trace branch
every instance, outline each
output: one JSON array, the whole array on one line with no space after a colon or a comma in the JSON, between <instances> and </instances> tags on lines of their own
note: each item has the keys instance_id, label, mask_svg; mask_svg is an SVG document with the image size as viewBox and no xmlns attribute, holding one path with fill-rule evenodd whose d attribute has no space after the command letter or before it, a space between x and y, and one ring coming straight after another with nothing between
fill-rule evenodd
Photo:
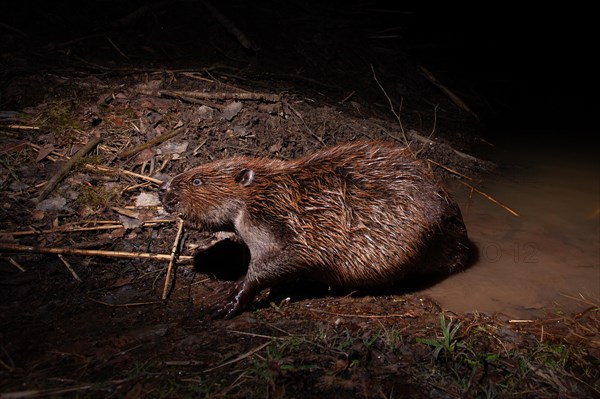
<instances>
[{"instance_id":1,"label":"branch","mask_svg":"<svg viewBox=\"0 0 600 399\"><path fill-rule=\"evenodd\" d=\"M427 79L431 83L437 87L445 94L449 97L451 101L455 103L458 107L474 116L478 121L479 119L478 115L474 112L456 95L453 92L440 82L437 79L431 72L422 66L419 65L418 68L419 73Z\"/></svg>"},{"instance_id":2,"label":"branch","mask_svg":"<svg viewBox=\"0 0 600 399\"><path fill-rule=\"evenodd\" d=\"M168 133L158 136L153 139L146 142L136 147L122 152L119 156L122 158L126 158L139 152L147 148L149 148L159 144L176 136L181 133L181 126Z\"/></svg>"},{"instance_id":3,"label":"branch","mask_svg":"<svg viewBox=\"0 0 600 399\"><path fill-rule=\"evenodd\" d=\"M56 254L77 255L90 256L109 257L135 259L171 260L171 254L160 254L136 252L111 251L99 250L91 250L68 248L44 247L38 247L9 244L0 244L0 252L16 252L27 253L50 254ZM193 256L180 256L178 259L184 263L191 263L193 260Z\"/></svg>"},{"instance_id":4,"label":"branch","mask_svg":"<svg viewBox=\"0 0 600 399\"><path fill-rule=\"evenodd\" d=\"M46 198L50 193L56 187L58 183L64 179L69 172L80 159L89 152L99 143L103 140L101 139L103 138L94 136L91 140L63 165L60 171L56 174L48 181L43 190L39 195L36 200L36 202L40 202Z\"/></svg>"},{"instance_id":5,"label":"branch","mask_svg":"<svg viewBox=\"0 0 600 399\"><path fill-rule=\"evenodd\" d=\"M234 36L243 47L247 49L257 51L258 49L246 36L231 20L226 17L218 10L207 0L201 0L201 3L208 9L211 14L230 34Z\"/></svg>"},{"instance_id":6,"label":"branch","mask_svg":"<svg viewBox=\"0 0 600 399\"><path fill-rule=\"evenodd\" d=\"M186 99L202 99L207 100L211 99L218 100L247 100L271 102L278 102L281 100L281 96L277 94L256 92L206 92L184 91L174 91L162 90L157 93L161 96Z\"/></svg>"},{"instance_id":7,"label":"branch","mask_svg":"<svg viewBox=\"0 0 600 399\"><path fill-rule=\"evenodd\" d=\"M176 258L177 251L183 231L184 221L180 218L178 221L178 229L177 234L172 247L169 264L167 270L162 296L162 300L166 299L171 282L172 278L172 268L175 262Z\"/></svg>"}]
</instances>

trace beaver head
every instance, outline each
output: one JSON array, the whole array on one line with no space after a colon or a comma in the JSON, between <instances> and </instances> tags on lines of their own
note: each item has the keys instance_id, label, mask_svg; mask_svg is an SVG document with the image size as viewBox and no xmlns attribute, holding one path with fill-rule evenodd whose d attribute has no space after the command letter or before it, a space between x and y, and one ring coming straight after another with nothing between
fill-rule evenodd
<instances>
[{"instance_id":1,"label":"beaver head","mask_svg":"<svg viewBox=\"0 0 600 399\"><path fill-rule=\"evenodd\" d=\"M187 222L194 227L201 229L215 230L231 230L235 221L243 211L248 193L246 189L255 180L255 173L252 169L244 167L239 162L235 162L231 161L215 162L199 166L184 172L163 183L160 188L160 198L166 211L173 214L178 214Z\"/></svg>"}]
</instances>

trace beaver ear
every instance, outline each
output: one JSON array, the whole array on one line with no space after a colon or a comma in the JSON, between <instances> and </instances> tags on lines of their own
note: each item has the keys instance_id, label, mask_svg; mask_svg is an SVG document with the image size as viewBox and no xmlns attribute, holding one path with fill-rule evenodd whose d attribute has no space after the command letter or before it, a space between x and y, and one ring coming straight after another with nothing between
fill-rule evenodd
<instances>
[{"instance_id":1,"label":"beaver ear","mask_svg":"<svg viewBox=\"0 0 600 399\"><path fill-rule=\"evenodd\" d=\"M255 179L255 173L253 170L249 169L242 169L241 171L236 174L235 181L238 183L243 186L247 186L253 183Z\"/></svg>"}]
</instances>

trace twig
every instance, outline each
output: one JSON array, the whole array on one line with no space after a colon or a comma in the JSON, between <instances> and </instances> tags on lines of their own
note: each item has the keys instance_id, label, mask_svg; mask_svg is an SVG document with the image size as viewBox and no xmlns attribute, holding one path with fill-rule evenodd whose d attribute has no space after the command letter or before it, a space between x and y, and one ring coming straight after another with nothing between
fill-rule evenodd
<instances>
[{"instance_id":1,"label":"twig","mask_svg":"<svg viewBox=\"0 0 600 399\"><path fill-rule=\"evenodd\" d=\"M579 294L580 296L579 298L574 296L562 293L560 293L561 296L580 302L584 304L589 305L593 308L596 308L600 310L600 302L594 302L593 303L594 299L586 299L583 295Z\"/></svg>"},{"instance_id":2,"label":"twig","mask_svg":"<svg viewBox=\"0 0 600 399\"><path fill-rule=\"evenodd\" d=\"M204 364L206 362L194 360L180 360L178 361L163 361L162 364L166 366L184 366L182 367L189 366L199 366Z\"/></svg>"},{"instance_id":3,"label":"twig","mask_svg":"<svg viewBox=\"0 0 600 399\"><path fill-rule=\"evenodd\" d=\"M440 143L427 137L425 137L419 134L414 130L409 130L410 138L418 141L425 144L434 145L441 145L446 146L450 149L457 155L462 158L480 164L484 164L487 162L478 158L455 149L447 144Z\"/></svg>"},{"instance_id":4,"label":"twig","mask_svg":"<svg viewBox=\"0 0 600 399\"><path fill-rule=\"evenodd\" d=\"M201 0L202 4L208 9L211 14L230 34L234 36L243 47L247 49L257 51L258 49L246 36L231 20L226 17L219 11L207 0Z\"/></svg>"},{"instance_id":5,"label":"twig","mask_svg":"<svg viewBox=\"0 0 600 399\"><path fill-rule=\"evenodd\" d=\"M51 396L58 397L64 394L75 392L83 391L92 388L92 384L81 385L81 386L65 388L56 388L48 389L32 390L20 391L8 392L0 394L0 399L16 399L33 398L37 398Z\"/></svg>"},{"instance_id":6,"label":"twig","mask_svg":"<svg viewBox=\"0 0 600 399\"><path fill-rule=\"evenodd\" d=\"M270 344L271 342L269 341L236 358L228 361L217 366L204 370L204 372L209 372L228 365L231 364L235 363L244 359L248 357L261 350Z\"/></svg>"},{"instance_id":7,"label":"twig","mask_svg":"<svg viewBox=\"0 0 600 399\"><path fill-rule=\"evenodd\" d=\"M152 147L172 138L178 135L182 132L183 124L169 133L158 136L153 139L146 142L132 149L124 151L119 155L121 158L125 158L135 154L145 149Z\"/></svg>"},{"instance_id":8,"label":"twig","mask_svg":"<svg viewBox=\"0 0 600 399\"><path fill-rule=\"evenodd\" d=\"M166 254L161 254L137 252L112 251L98 250L91 250L68 248L44 247L37 247L12 244L0 244L0 252L16 252L27 253L50 254L80 255L87 256L114 257L118 258L143 259L170 260L172 255ZM181 256L177 259L181 262L190 263L193 261L193 256Z\"/></svg>"},{"instance_id":9,"label":"twig","mask_svg":"<svg viewBox=\"0 0 600 399\"><path fill-rule=\"evenodd\" d=\"M109 173L121 174L130 176L142 179L159 185L163 183L163 181L144 175L136 173L126 170L112 168L104 166L94 165L90 164L86 164L83 166L87 169L92 170Z\"/></svg>"},{"instance_id":10,"label":"twig","mask_svg":"<svg viewBox=\"0 0 600 399\"><path fill-rule=\"evenodd\" d=\"M36 126L18 125L6 125L3 127L7 128L12 129L33 130L39 130L40 128Z\"/></svg>"},{"instance_id":11,"label":"twig","mask_svg":"<svg viewBox=\"0 0 600 399\"><path fill-rule=\"evenodd\" d=\"M47 155L53 155L61 158L68 159L69 159L69 157L63 154L62 154L55 150L53 150ZM33 148L39 152L40 151L42 147L33 143L28 143L26 144Z\"/></svg>"},{"instance_id":12,"label":"twig","mask_svg":"<svg viewBox=\"0 0 600 399\"><path fill-rule=\"evenodd\" d=\"M206 82L215 82L212 80L204 77L198 72L180 72L181 75L191 79L198 80Z\"/></svg>"},{"instance_id":13,"label":"twig","mask_svg":"<svg viewBox=\"0 0 600 399\"><path fill-rule=\"evenodd\" d=\"M395 111L393 103L391 99L383 87L379 82L376 75L373 65L371 63L371 67L373 75L375 81L387 99L389 103L391 111L395 116L399 123L401 132L403 136L405 146L408 146L408 141L401 119L400 114ZM402 108L403 97L401 97L401 103L399 107L399 112L401 112Z\"/></svg>"},{"instance_id":14,"label":"twig","mask_svg":"<svg viewBox=\"0 0 600 399\"><path fill-rule=\"evenodd\" d=\"M112 41L110 37L106 37L107 40L118 53L126 59L130 61L130 59L126 54L122 52L116 44Z\"/></svg>"},{"instance_id":15,"label":"twig","mask_svg":"<svg viewBox=\"0 0 600 399\"><path fill-rule=\"evenodd\" d=\"M15 365L13 360L10 355L3 346L0 346L0 348L2 351L7 360L7 362L4 361L0 359L0 365L1 365L6 368L9 372L11 372L15 370Z\"/></svg>"},{"instance_id":16,"label":"twig","mask_svg":"<svg viewBox=\"0 0 600 399\"><path fill-rule=\"evenodd\" d=\"M110 230L124 228L124 226L115 221L98 221L94 223L111 223L109 224L103 224L99 226L83 227L78 227L68 226L59 228L43 230L28 230L11 232L9 231L0 231L0 235L10 235L13 237L19 237L33 235L38 235L60 233L69 233L89 231ZM164 220L148 220L143 222L142 226L147 227L162 223L172 223L174 219L168 219Z\"/></svg>"},{"instance_id":17,"label":"twig","mask_svg":"<svg viewBox=\"0 0 600 399\"><path fill-rule=\"evenodd\" d=\"M82 281L75 271L71 266L69 262L64 258L62 254L58 254L58 257L63 263L70 272L75 279L76 280L79 282L81 282Z\"/></svg>"},{"instance_id":18,"label":"twig","mask_svg":"<svg viewBox=\"0 0 600 399\"><path fill-rule=\"evenodd\" d=\"M449 97L451 101L455 103L458 107L474 116L475 118L479 120L478 115L474 112L456 95L444 85L440 82L437 79L431 72L422 66L418 65L418 72L434 85L437 87L445 94Z\"/></svg>"},{"instance_id":19,"label":"twig","mask_svg":"<svg viewBox=\"0 0 600 399\"><path fill-rule=\"evenodd\" d=\"M23 267L11 257L8 257L9 262L18 269L22 272L24 272L27 270Z\"/></svg>"},{"instance_id":20,"label":"twig","mask_svg":"<svg viewBox=\"0 0 600 399\"><path fill-rule=\"evenodd\" d=\"M289 104L288 105L289 109L300 119L304 126L314 138L318 140L322 145L326 145L325 144L322 138L315 134L312 130L306 123L304 119L300 113L293 107Z\"/></svg>"},{"instance_id":21,"label":"twig","mask_svg":"<svg viewBox=\"0 0 600 399\"><path fill-rule=\"evenodd\" d=\"M160 301L139 302L120 304L113 304L95 299L90 297L87 298L92 301L106 306L115 307L125 307L140 306L144 306L156 304L160 304L162 302Z\"/></svg>"},{"instance_id":22,"label":"twig","mask_svg":"<svg viewBox=\"0 0 600 399\"><path fill-rule=\"evenodd\" d=\"M102 138L98 136L94 136L93 138L72 157L64 164L60 171L51 178L46 184L43 190L39 195L36 200L38 202L44 200L62 179L64 179L69 172L78 161L85 155L93 149L96 145L102 141Z\"/></svg>"},{"instance_id":23,"label":"twig","mask_svg":"<svg viewBox=\"0 0 600 399\"><path fill-rule=\"evenodd\" d=\"M272 79L285 80L296 80L308 83L315 86L319 86L328 89L338 90L342 89L339 86L321 82L315 79L303 76L298 74L292 73L266 73L265 77ZM231 74L219 72L220 75L227 76L231 76Z\"/></svg>"},{"instance_id":24,"label":"twig","mask_svg":"<svg viewBox=\"0 0 600 399\"><path fill-rule=\"evenodd\" d=\"M281 96L277 94L254 92L202 92L180 91L174 91L160 90L159 95L167 97L180 98L179 97L209 100L248 100L255 101L278 102L281 100Z\"/></svg>"},{"instance_id":25,"label":"twig","mask_svg":"<svg viewBox=\"0 0 600 399\"><path fill-rule=\"evenodd\" d=\"M177 251L181 238L183 231L184 221L180 218L178 221L178 231L171 250L171 256L166 275L164 285L162 296L162 301L166 300L166 299L171 282L172 276L172 268L174 264L176 259Z\"/></svg>"},{"instance_id":26,"label":"twig","mask_svg":"<svg viewBox=\"0 0 600 399\"><path fill-rule=\"evenodd\" d=\"M489 195L481 191L470 184L467 183L461 180L460 182L471 189L472 190L478 193L484 197L500 206L506 210L510 213L515 216L520 216L517 212L513 210L506 205L495 199Z\"/></svg>"},{"instance_id":27,"label":"twig","mask_svg":"<svg viewBox=\"0 0 600 399\"><path fill-rule=\"evenodd\" d=\"M131 26L141 19L147 14L151 12L160 10L164 8L172 6L173 2L170 0L163 1L155 2L148 4L144 4L132 12L121 18L115 21L111 25L115 27L119 28Z\"/></svg>"},{"instance_id":28,"label":"twig","mask_svg":"<svg viewBox=\"0 0 600 399\"><path fill-rule=\"evenodd\" d=\"M429 137L433 136L434 132L435 133L437 122L437 109L439 108L439 104L436 104L434 108L434 118L432 130L430 134L429 133Z\"/></svg>"},{"instance_id":29,"label":"twig","mask_svg":"<svg viewBox=\"0 0 600 399\"><path fill-rule=\"evenodd\" d=\"M417 318L418 316L411 312L409 312L402 314L397 314L375 315L367 315L353 314L349 314L334 312L330 312L322 310L314 309L307 309L313 312L321 313L325 314L338 316L343 317L371 318L393 318L397 317L404 318Z\"/></svg>"},{"instance_id":30,"label":"twig","mask_svg":"<svg viewBox=\"0 0 600 399\"><path fill-rule=\"evenodd\" d=\"M1 24L0 22L0 28L5 28L3 29L9 30L20 35L24 37L27 37L28 35L22 31L12 26L2 22Z\"/></svg>"},{"instance_id":31,"label":"twig","mask_svg":"<svg viewBox=\"0 0 600 399\"><path fill-rule=\"evenodd\" d=\"M233 330L229 329L228 332L236 333L237 334L249 336L254 337L263 338L273 340L285 340L288 338L272 336L260 334L252 333L241 331Z\"/></svg>"},{"instance_id":32,"label":"twig","mask_svg":"<svg viewBox=\"0 0 600 399\"><path fill-rule=\"evenodd\" d=\"M461 173L449 167L439 163L428 158L427 161L436 165L446 170L451 173L471 181L473 180L472 178Z\"/></svg>"}]
</instances>

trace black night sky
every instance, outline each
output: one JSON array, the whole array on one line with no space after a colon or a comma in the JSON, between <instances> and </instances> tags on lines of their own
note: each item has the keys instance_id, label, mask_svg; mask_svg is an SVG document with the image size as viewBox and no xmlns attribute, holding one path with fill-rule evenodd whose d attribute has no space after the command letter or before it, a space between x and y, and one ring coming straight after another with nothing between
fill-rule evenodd
<instances>
[{"instance_id":1,"label":"black night sky","mask_svg":"<svg viewBox=\"0 0 600 399\"><path fill-rule=\"evenodd\" d=\"M432 71L447 85L473 103L488 128L505 130L516 125L527 128L590 130L599 109L597 97L597 70L594 64L596 48L590 10L551 6L526 8L504 3L491 5L487 3L474 6L412 2L391 5L387 2L371 1L335 2L323 3L311 1L282 2L268 1L245 2L225 1L217 4L248 36L260 38L261 56L277 58L282 45L276 42L279 29L289 28L278 23L281 19L295 21L299 40L304 36L303 26L310 26L308 35L322 27L335 26L339 18L344 20L344 29L351 32L353 23L357 30L388 32L396 37L375 44L402 51ZM113 29L111 23L143 5L162 3L133 1L51 2L23 1L11 3L0 18L4 53L15 52L20 47L35 54L39 49ZM175 48L178 44L204 38L206 26L207 13L200 2L175 2L171 6L154 13L142 23L132 26L126 35L132 40L164 48ZM192 14L177 14L193 3ZM160 61L166 67L170 61L168 57ZM119 57L113 50L107 57ZM348 10L365 9L363 14ZM141 65L146 61L138 58L137 62ZM81 41L79 46L93 43ZM334 39L343 39L343 32ZM267 38L270 34L273 39L271 44Z\"/></svg>"}]
</instances>

